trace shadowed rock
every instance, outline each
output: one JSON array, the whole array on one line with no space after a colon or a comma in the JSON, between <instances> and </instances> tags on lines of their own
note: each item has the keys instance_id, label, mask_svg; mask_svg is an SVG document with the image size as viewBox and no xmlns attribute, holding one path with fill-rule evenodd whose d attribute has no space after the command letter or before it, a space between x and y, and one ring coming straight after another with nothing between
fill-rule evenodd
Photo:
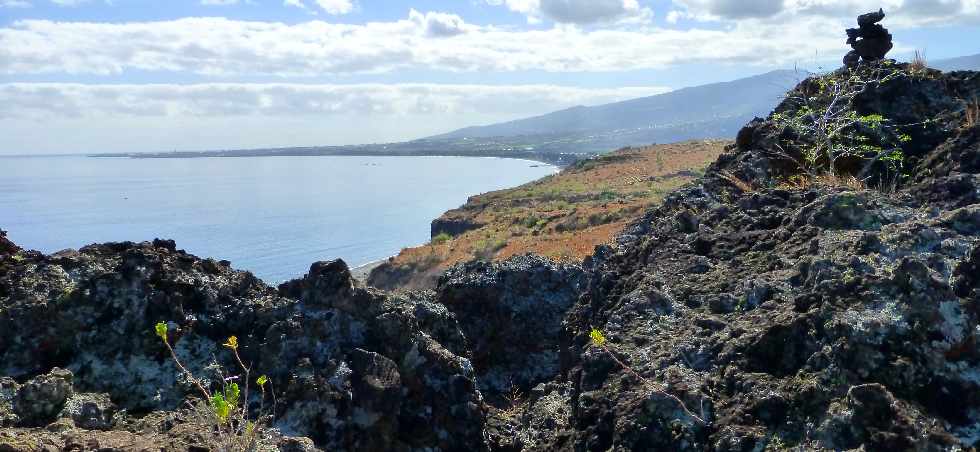
<instances>
[{"instance_id":1,"label":"shadowed rock","mask_svg":"<svg viewBox=\"0 0 980 452\"><path fill-rule=\"evenodd\" d=\"M6 231L0 230L0 255L5 254L11 254L15 253L21 249L11 242L6 236Z\"/></svg>"}]
</instances>

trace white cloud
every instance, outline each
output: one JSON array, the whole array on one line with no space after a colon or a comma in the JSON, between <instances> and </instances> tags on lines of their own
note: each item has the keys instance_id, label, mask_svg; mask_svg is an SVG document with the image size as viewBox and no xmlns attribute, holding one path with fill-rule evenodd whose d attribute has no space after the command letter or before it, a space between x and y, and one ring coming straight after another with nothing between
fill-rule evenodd
<instances>
[{"instance_id":1,"label":"white cloud","mask_svg":"<svg viewBox=\"0 0 980 452\"><path fill-rule=\"evenodd\" d=\"M418 68L462 72L492 71L605 72L661 68L668 65L703 62L772 65L785 65L812 59L815 53L843 55L842 22L807 17L792 23L737 23L723 29L678 29L656 28L583 30L577 27L556 27L544 30L514 30L468 24L456 15L412 12L406 20L360 24L341 24L316 21L295 24L238 21L221 18L193 18L156 22L116 23L57 22L45 20L22 20L0 30L0 74L68 73L110 75L134 70L228 76L239 75L314 76L329 74L379 73Z\"/></svg>"},{"instance_id":2,"label":"white cloud","mask_svg":"<svg viewBox=\"0 0 980 452\"><path fill-rule=\"evenodd\" d=\"M463 114L479 112L501 114L536 114L577 105L594 105L667 92L663 87L586 88L547 85L455 85L433 84L263 84L217 83L184 85L166 84L95 85L63 83L0 83L0 118L46 120L50 118L144 116L240 116L263 115L275 116L336 115L414 116L433 114Z\"/></svg>"},{"instance_id":3,"label":"white cloud","mask_svg":"<svg viewBox=\"0 0 980 452\"><path fill-rule=\"evenodd\" d=\"M460 16L453 14L430 12L424 14L412 9L409 14L409 20L418 24L421 28L425 30L425 34L435 37L442 37L453 36L465 33L470 30L474 30L477 28L467 24Z\"/></svg>"},{"instance_id":4,"label":"white cloud","mask_svg":"<svg viewBox=\"0 0 980 452\"><path fill-rule=\"evenodd\" d=\"M25 0L0 0L0 8L28 8L32 6L32 4Z\"/></svg>"},{"instance_id":5,"label":"white cloud","mask_svg":"<svg viewBox=\"0 0 980 452\"><path fill-rule=\"evenodd\" d=\"M350 13L355 9L352 0L313 0L322 10L331 15L342 15ZM283 3L286 6L291 6L306 10L309 10L303 0L284 0Z\"/></svg>"},{"instance_id":6,"label":"white cloud","mask_svg":"<svg viewBox=\"0 0 980 452\"><path fill-rule=\"evenodd\" d=\"M327 13L333 15L341 15L349 13L353 10L354 6L351 0L315 0L318 5Z\"/></svg>"},{"instance_id":7,"label":"white cloud","mask_svg":"<svg viewBox=\"0 0 980 452\"><path fill-rule=\"evenodd\" d=\"M45 83L0 84L0 153L155 151L179 149L219 149L344 144L402 141L442 133L462 127L522 118L580 104L593 105L660 93L665 88L649 87L590 89L545 85L502 86L409 84L399 85L368 84L350 85L259 84L131 85L96 85Z\"/></svg>"},{"instance_id":8,"label":"white cloud","mask_svg":"<svg viewBox=\"0 0 980 452\"><path fill-rule=\"evenodd\" d=\"M976 22L980 15L980 0L673 0L673 3L684 11L686 17L704 21L718 21L739 20L750 18L778 21L787 23L807 17L833 18L847 21L849 26L853 26L854 18L859 14L883 8L888 15L886 25L900 28L936 24L963 23Z\"/></svg>"},{"instance_id":9,"label":"white cloud","mask_svg":"<svg viewBox=\"0 0 980 452\"><path fill-rule=\"evenodd\" d=\"M510 10L527 15L531 22L538 22L545 18L558 23L581 24L591 24L624 21L648 21L652 16L652 11L648 8L641 8L636 0L485 0L490 5L506 5Z\"/></svg>"}]
</instances>

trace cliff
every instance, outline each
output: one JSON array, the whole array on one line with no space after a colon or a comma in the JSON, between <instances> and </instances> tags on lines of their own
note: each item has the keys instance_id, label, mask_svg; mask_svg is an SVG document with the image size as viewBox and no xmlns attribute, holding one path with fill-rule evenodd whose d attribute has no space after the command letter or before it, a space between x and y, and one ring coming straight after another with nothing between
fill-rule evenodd
<instances>
[{"instance_id":1,"label":"cliff","mask_svg":"<svg viewBox=\"0 0 980 452\"><path fill-rule=\"evenodd\" d=\"M461 207L448 211L432 222L430 244L407 249L372 270L367 279L368 285L388 290L434 289L441 274L453 266L474 260L500 262L513 256L533 253L561 262L580 262L592 253L595 246L610 243L625 226L635 221L672 191L694 180L722 153L727 142L718 140L701 140L678 143L626 148L574 164L558 173L518 187L473 196Z\"/></svg>"},{"instance_id":2,"label":"cliff","mask_svg":"<svg viewBox=\"0 0 980 452\"><path fill-rule=\"evenodd\" d=\"M231 369L231 356L220 344L234 333L245 361L270 378L279 397L268 443L286 450L665 450L696 451L805 450L970 450L980 439L980 311L980 126L977 121L980 73L944 73L883 60L809 79L794 89L769 117L753 120L700 179L673 192L579 266L521 255L500 263L469 263L445 272L434 291L398 295L360 286L341 261L314 264L304 278L273 288L223 263L184 254L171 242L104 244L52 255L0 248L0 385L0 451L99 443L99 448L123 450L130 440L181 451L206 441L209 431L190 427L180 401L193 392L152 332L155 322L170 321L176 352L195 372L203 372L214 359Z\"/></svg>"}]
</instances>

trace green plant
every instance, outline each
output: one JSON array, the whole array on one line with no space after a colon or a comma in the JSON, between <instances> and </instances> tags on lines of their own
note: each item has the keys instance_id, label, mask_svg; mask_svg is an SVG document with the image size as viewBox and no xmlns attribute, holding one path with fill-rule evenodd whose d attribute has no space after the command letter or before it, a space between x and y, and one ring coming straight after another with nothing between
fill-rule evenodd
<instances>
[{"instance_id":1,"label":"green plant","mask_svg":"<svg viewBox=\"0 0 980 452\"><path fill-rule=\"evenodd\" d=\"M177 356L169 340L167 323L160 322L155 325L155 335L161 339L175 364L188 381L192 383L203 398L200 402L190 404L198 415L200 422L211 427L212 436L207 438L213 450L250 452L258 449L264 437L265 428L272 417L265 414L266 387L272 385L267 376L263 375L256 379L256 385L261 389L260 404L258 415L255 419L250 418L248 402L249 398L250 367L245 365L239 353L239 344L236 336L231 336L223 346L231 351L234 358L243 373L244 390L235 382L236 376L226 375L224 371L220 371L222 386L219 390L210 391L204 381L197 377L186 368ZM271 390L273 401L273 412L275 405L275 393Z\"/></svg>"},{"instance_id":2,"label":"green plant","mask_svg":"<svg viewBox=\"0 0 980 452\"><path fill-rule=\"evenodd\" d=\"M890 174L901 174L905 159L904 147L914 139L909 133L914 127L929 124L931 120L913 124L900 124L880 114L858 114L853 105L856 95L869 90L874 90L900 79L910 80L915 66L904 67L881 63L876 65L845 71L840 71L811 79L788 97L782 109L769 117L777 126L791 131L792 139L785 140L777 145L776 155L791 161L811 178L827 173L855 177L863 181L870 177L875 169L883 166Z\"/></svg>"},{"instance_id":3,"label":"green plant","mask_svg":"<svg viewBox=\"0 0 980 452\"><path fill-rule=\"evenodd\" d=\"M63 303L69 300L73 292L73 286L69 286L62 289L59 294L56 301L58 303Z\"/></svg>"},{"instance_id":4,"label":"green plant","mask_svg":"<svg viewBox=\"0 0 980 452\"><path fill-rule=\"evenodd\" d=\"M508 243L505 239L497 238L491 236L479 241L473 249L473 256L478 260L490 262L492 260L496 253L506 247Z\"/></svg>"},{"instance_id":5,"label":"green plant","mask_svg":"<svg viewBox=\"0 0 980 452\"><path fill-rule=\"evenodd\" d=\"M541 220L538 216L533 213L519 221L525 227L529 229L534 229Z\"/></svg>"},{"instance_id":6,"label":"green plant","mask_svg":"<svg viewBox=\"0 0 980 452\"><path fill-rule=\"evenodd\" d=\"M436 235L436 236L431 239L430 244L435 245L440 245L452 240L453 237L447 233L443 232Z\"/></svg>"},{"instance_id":7,"label":"green plant","mask_svg":"<svg viewBox=\"0 0 980 452\"><path fill-rule=\"evenodd\" d=\"M606 336L598 329L592 328L589 335L592 344L598 347L622 368L642 383L649 389L654 392L670 399L677 403L684 412L700 424L707 425L707 422L700 416L694 414L680 398L668 392L658 384L644 377L617 357L608 346Z\"/></svg>"}]
</instances>

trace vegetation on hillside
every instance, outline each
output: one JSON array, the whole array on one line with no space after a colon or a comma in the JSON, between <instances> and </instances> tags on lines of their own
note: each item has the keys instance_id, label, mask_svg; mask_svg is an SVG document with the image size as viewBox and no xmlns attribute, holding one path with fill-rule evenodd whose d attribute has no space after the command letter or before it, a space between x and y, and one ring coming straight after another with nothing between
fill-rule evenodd
<instances>
[{"instance_id":1,"label":"vegetation on hillside","mask_svg":"<svg viewBox=\"0 0 980 452\"><path fill-rule=\"evenodd\" d=\"M724 150L724 141L693 141L684 143L624 149L592 159L581 161L557 174L517 187L472 197L464 206L444 214L441 220L473 225L473 229L453 237L443 233L437 234L429 244L405 250L370 273L369 283L378 287L412 289L433 287L442 271L455 264L475 260L494 261L525 253L534 253L559 261L578 261L591 254L596 245L607 243L627 224L638 218L650 207L659 203L666 193L697 178L708 164Z\"/></svg>"}]
</instances>

